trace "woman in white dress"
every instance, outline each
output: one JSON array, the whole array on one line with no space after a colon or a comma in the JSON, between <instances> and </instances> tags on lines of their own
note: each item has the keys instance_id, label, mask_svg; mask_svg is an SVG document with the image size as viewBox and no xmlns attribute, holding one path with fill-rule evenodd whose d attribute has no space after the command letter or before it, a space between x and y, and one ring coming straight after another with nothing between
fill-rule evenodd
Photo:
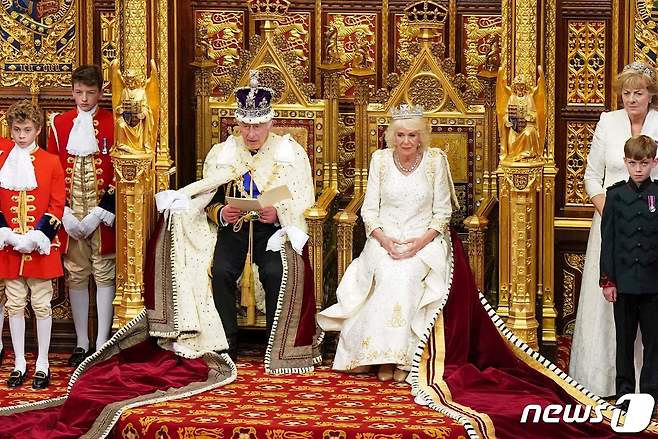
<instances>
[{"instance_id":1,"label":"woman in white dress","mask_svg":"<svg viewBox=\"0 0 658 439\"><path fill-rule=\"evenodd\" d=\"M618 91L622 98L624 108L616 111L602 113L596 127L587 161L587 166L584 179L585 188L595 208L586 254L573 341L571 351L569 372L572 377L593 392L601 396L611 396L615 394L615 356L616 340L612 304L606 301L599 285L599 270L601 239L601 214L605 201L605 189L617 182L630 178L624 163L624 142L633 135L644 134L658 140L658 113L655 109L658 99L655 69L638 61L625 66L617 78ZM641 360L641 349L636 349L636 362ZM658 178L658 172L653 170L651 178Z\"/></svg>"},{"instance_id":2,"label":"woman in white dress","mask_svg":"<svg viewBox=\"0 0 658 439\"><path fill-rule=\"evenodd\" d=\"M393 113L393 120L385 135L387 149L375 151L372 156L366 193L361 213L365 226L367 241L361 254L347 269L337 289L338 303L318 314L318 323L325 331L341 331L333 368L354 373L366 372L372 365L379 365L378 378L383 381L391 380L404 381L411 366L411 361L421 334L430 323L442 300L447 297L449 274L449 223L452 212L452 204L456 199L446 156L439 148L428 148L430 137L428 128L422 117L422 108L403 105Z\"/></svg>"}]
</instances>

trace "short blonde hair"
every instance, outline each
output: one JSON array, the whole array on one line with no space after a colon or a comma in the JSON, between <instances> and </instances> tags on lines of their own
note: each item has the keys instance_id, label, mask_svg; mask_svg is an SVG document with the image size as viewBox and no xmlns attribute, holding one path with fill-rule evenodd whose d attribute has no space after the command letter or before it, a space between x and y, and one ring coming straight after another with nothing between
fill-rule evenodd
<instances>
[{"instance_id":1,"label":"short blonde hair","mask_svg":"<svg viewBox=\"0 0 658 439\"><path fill-rule=\"evenodd\" d=\"M615 79L615 86L618 94L620 95L624 89L633 89L646 88L651 96L650 105L658 109L658 85L655 79L655 69L650 65L636 61L632 64L638 64L654 73L652 76L636 69L625 67L621 73L619 73Z\"/></svg>"},{"instance_id":2,"label":"short blonde hair","mask_svg":"<svg viewBox=\"0 0 658 439\"><path fill-rule=\"evenodd\" d=\"M393 149L396 147L395 142L395 132L400 129L404 129L418 132L420 136L420 147L424 150L431 146L431 138L429 126L424 118L415 117L413 118L393 120L384 133L385 142L387 147Z\"/></svg>"},{"instance_id":3,"label":"short blonde hair","mask_svg":"<svg viewBox=\"0 0 658 439\"><path fill-rule=\"evenodd\" d=\"M7 112L6 118L10 129L15 122L22 123L28 120L33 122L37 130L42 129L43 120L43 116L40 108L29 100L23 100L16 102L10 106Z\"/></svg>"}]
</instances>

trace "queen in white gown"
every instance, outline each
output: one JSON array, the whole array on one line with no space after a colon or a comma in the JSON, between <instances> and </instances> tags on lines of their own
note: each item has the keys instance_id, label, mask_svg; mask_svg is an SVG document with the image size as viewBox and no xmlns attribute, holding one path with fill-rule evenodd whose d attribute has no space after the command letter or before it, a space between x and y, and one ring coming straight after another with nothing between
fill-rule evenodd
<instances>
[{"instance_id":1,"label":"queen in white gown","mask_svg":"<svg viewBox=\"0 0 658 439\"><path fill-rule=\"evenodd\" d=\"M623 109L602 114L596 127L587 161L587 166L584 179L585 188L596 209L593 218L588 241L570 358L569 373L573 378L593 392L601 396L610 396L616 394L615 383L616 372L615 359L616 339L612 304L606 301L599 286L601 237L601 213L605 199L605 189L615 183L630 178L624 163L624 143L633 135L644 134L658 140L658 112L654 109L658 100L655 71L644 63L632 63L625 67L617 79L620 94L624 105ZM642 354L640 336L636 344L636 369L639 375ZM652 179L658 178L658 171L654 168Z\"/></svg>"},{"instance_id":2,"label":"queen in white gown","mask_svg":"<svg viewBox=\"0 0 658 439\"><path fill-rule=\"evenodd\" d=\"M394 114L394 118L385 135L389 148L376 151L372 155L366 193L361 213L365 226L367 238L363 252L348 267L337 289L338 303L319 313L318 322L324 331L341 331L333 366L334 369L363 373L371 365L380 365L378 377L382 380L404 381L411 366L412 358L422 333L431 322L443 299L447 297L450 272L449 253L449 223L456 198L445 153L437 148L428 148L429 132L425 123L418 115L423 110L404 106Z\"/></svg>"}]
</instances>

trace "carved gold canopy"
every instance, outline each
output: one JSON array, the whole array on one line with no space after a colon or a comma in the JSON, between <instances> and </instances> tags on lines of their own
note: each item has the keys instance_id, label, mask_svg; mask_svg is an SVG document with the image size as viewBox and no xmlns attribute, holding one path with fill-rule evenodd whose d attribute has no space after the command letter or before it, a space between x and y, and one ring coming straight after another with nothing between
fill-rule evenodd
<instances>
[{"instance_id":1,"label":"carved gold canopy","mask_svg":"<svg viewBox=\"0 0 658 439\"><path fill-rule=\"evenodd\" d=\"M233 86L237 87L249 85L249 70L258 70L261 84L274 89L273 108L275 112L273 132L280 134L289 132L300 145L306 149L310 160L318 193L322 189L323 165L325 154L324 130L326 122L326 114L325 101L313 99L309 95L314 91L307 85L302 83L292 74L293 70L287 64L283 56L270 38L263 38L260 46L249 56L249 61L241 71L241 75ZM234 118L236 103L234 94L230 92L225 99L210 97L210 139L202 144L206 149L204 156L213 144L223 141L234 129L236 125Z\"/></svg>"}]
</instances>

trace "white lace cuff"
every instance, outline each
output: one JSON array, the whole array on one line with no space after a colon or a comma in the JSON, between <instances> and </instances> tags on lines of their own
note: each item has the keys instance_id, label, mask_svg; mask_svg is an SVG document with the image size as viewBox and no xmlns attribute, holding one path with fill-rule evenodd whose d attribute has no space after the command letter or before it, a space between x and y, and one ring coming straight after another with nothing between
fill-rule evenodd
<instances>
[{"instance_id":1,"label":"white lace cuff","mask_svg":"<svg viewBox=\"0 0 658 439\"><path fill-rule=\"evenodd\" d=\"M108 226L112 226L114 222L115 218L115 214L112 213L98 206L92 209L91 213L93 214L101 220L104 224Z\"/></svg>"},{"instance_id":2,"label":"white lace cuff","mask_svg":"<svg viewBox=\"0 0 658 439\"><path fill-rule=\"evenodd\" d=\"M31 230L26 233L26 235L24 236L36 244L36 248L40 254L45 255L49 255L50 253L51 242L45 234L39 230Z\"/></svg>"},{"instance_id":3,"label":"white lace cuff","mask_svg":"<svg viewBox=\"0 0 658 439\"><path fill-rule=\"evenodd\" d=\"M268 250L276 252L281 250L287 236L294 250L301 255L304 247L309 237L307 234L297 227L293 226L287 226L280 229L271 236L268 241L266 250Z\"/></svg>"},{"instance_id":4,"label":"white lace cuff","mask_svg":"<svg viewBox=\"0 0 658 439\"><path fill-rule=\"evenodd\" d=\"M172 212L181 212L187 210L190 205L190 197L182 191L166 190L165 191L159 192L155 195L157 209L160 213L168 209Z\"/></svg>"}]
</instances>

